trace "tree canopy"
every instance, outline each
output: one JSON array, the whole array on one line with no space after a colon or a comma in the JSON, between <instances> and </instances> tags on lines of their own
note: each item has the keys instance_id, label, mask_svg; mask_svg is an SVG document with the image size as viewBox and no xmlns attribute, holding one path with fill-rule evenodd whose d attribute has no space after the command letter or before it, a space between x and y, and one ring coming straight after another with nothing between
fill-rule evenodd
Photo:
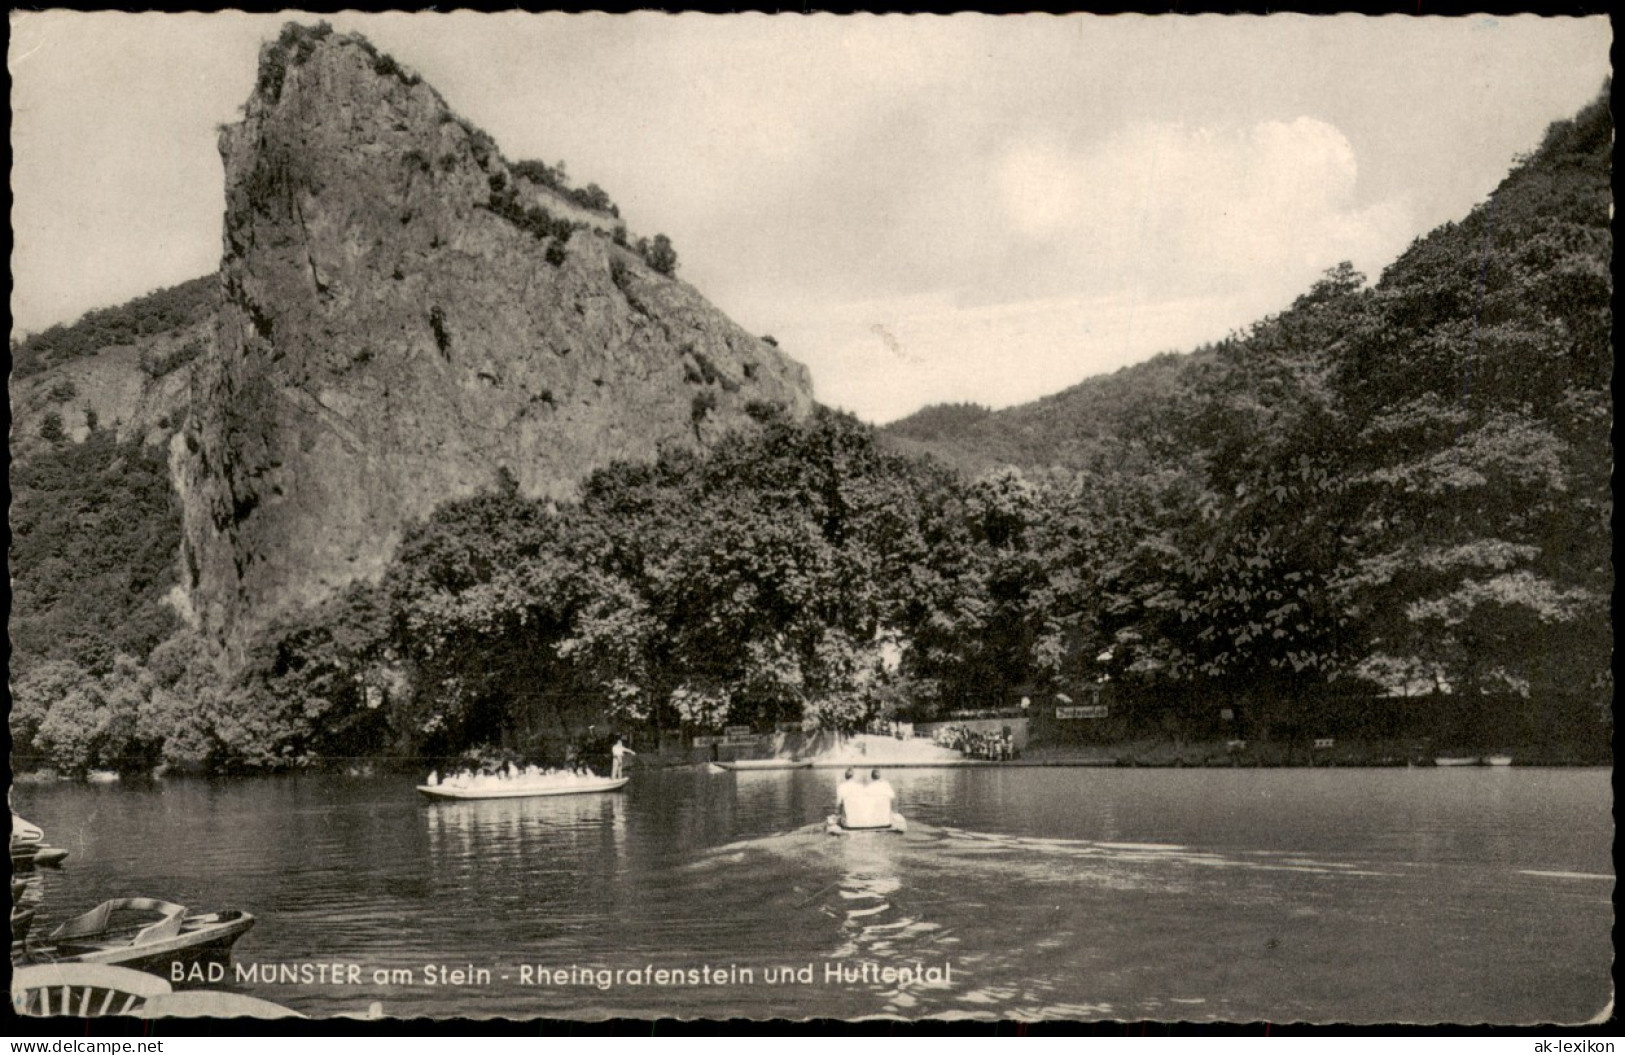
<instances>
[{"instance_id":1,"label":"tree canopy","mask_svg":"<svg viewBox=\"0 0 1625 1055\"><path fill-rule=\"evenodd\" d=\"M161 456L95 431L80 445L63 438L13 469L13 635L19 666L12 731L18 743L69 770L167 760L220 767L293 765L346 753L452 754L498 742L539 755L613 725L705 733L731 723L850 730L884 713L920 718L1108 683L1175 727L1212 699L1247 699L1268 726L1294 737L1328 692L1430 693L1468 700L1511 695L1558 722L1556 700L1586 696L1604 718L1611 698L1611 120L1604 99L1553 130L1480 208L1418 241L1374 283L1341 263L1281 313L1188 356L1166 356L1014 411L938 407L881 432L829 410L799 422L763 406L751 425L700 450L671 448L651 464L616 464L589 477L572 503L525 498L513 483L445 505L407 533L386 573L278 626L245 658L224 656L158 604L171 583L178 528Z\"/></svg>"}]
</instances>

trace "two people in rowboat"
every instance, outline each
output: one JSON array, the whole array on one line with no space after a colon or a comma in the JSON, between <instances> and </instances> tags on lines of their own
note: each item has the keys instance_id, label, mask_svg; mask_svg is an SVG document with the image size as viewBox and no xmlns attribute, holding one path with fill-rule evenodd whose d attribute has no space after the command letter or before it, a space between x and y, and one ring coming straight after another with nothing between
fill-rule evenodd
<instances>
[{"instance_id":1,"label":"two people in rowboat","mask_svg":"<svg viewBox=\"0 0 1625 1055\"><path fill-rule=\"evenodd\" d=\"M848 768L836 790L837 816L841 825L848 828L881 827L891 824L896 793L891 784L883 778L878 768L871 770L867 782L859 782L854 768Z\"/></svg>"}]
</instances>

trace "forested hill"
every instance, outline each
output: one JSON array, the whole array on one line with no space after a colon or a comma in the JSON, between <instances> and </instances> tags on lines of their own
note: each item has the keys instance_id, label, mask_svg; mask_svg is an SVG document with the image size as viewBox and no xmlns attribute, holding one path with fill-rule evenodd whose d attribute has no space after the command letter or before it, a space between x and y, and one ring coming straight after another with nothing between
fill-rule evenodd
<instances>
[{"instance_id":1,"label":"forested hill","mask_svg":"<svg viewBox=\"0 0 1625 1055\"><path fill-rule=\"evenodd\" d=\"M975 404L932 405L881 429L891 447L910 454L929 455L970 476L1002 464L1032 468L1055 465L1077 468L1102 468L1146 449L1162 451L1168 440L1164 417L1169 407L1189 393L1196 366L1212 359L1215 350L1204 347L1190 354L1164 353L1148 361L1093 378L1037 401L997 412Z\"/></svg>"},{"instance_id":2,"label":"forested hill","mask_svg":"<svg viewBox=\"0 0 1625 1055\"><path fill-rule=\"evenodd\" d=\"M11 344L13 379L22 379L66 363L94 356L109 348L137 344L141 339L211 321L218 306L218 277L211 273L133 300L122 305L90 311L74 323L56 325Z\"/></svg>"},{"instance_id":3,"label":"forested hill","mask_svg":"<svg viewBox=\"0 0 1625 1055\"><path fill-rule=\"evenodd\" d=\"M1218 374L1230 373L1223 360L1239 360L1308 305L1301 301L1294 312L1260 323L1250 336L1184 354L1165 353L1145 362L1090 379L1028 404L997 411L971 404L932 405L881 429L893 448L929 455L970 474L995 466L1091 468L1115 461L1132 452L1161 451L1180 459L1188 453L1174 413L1190 409L1190 400ZM1539 149L1522 159L1492 197L1463 221L1443 226L1415 243L1366 295L1369 307L1406 295L1413 301L1469 263L1484 273L1485 291L1535 270L1556 269L1543 283L1567 287L1559 296L1571 300L1592 295L1609 266L1608 217L1612 130L1605 89L1600 99L1574 119L1552 125ZM1449 401L1456 398L1462 373L1483 352L1464 352L1428 381L1432 390ZM1453 296L1435 305L1434 320L1468 324L1480 304ZM1299 354L1323 357L1326 369L1350 367L1349 347L1334 348L1342 334L1319 348L1299 348ZM1486 327L1498 326L1494 315L1478 320Z\"/></svg>"},{"instance_id":4,"label":"forested hill","mask_svg":"<svg viewBox=\"0 0 1625 1055\"><path fill-rule=\"evenodd\" d=\"M883 431L895 443L965 468L999 461L1049 473L1101 494L1137 493L1147 505L1126 529L1141 533L1131 591L1108 602L1102 629L1120 628L1112 663L1226 679L1356 670L1392 688L1479 688L1527 693L1600 690L1609 684L1611 333L1611 121L1607 89L1574 119L1558 122L1479 208L1417 241L1371 287L1346 264L1334 269L1285 312L1191 356L1165 356L1022 407L998 412L932 408Z\"/></svg>"},{"instance_id":5,"label":"forested hill","mask_svg":"<svg viewBox=\"0 0 1625 1055\"><path fill-rule=\"evenodd\" d=\"M171 762L219 768L296 766L334 755L446 755L501 746L532 758L562 758L566 743L596 728L708 734L732 725L857 729L879 714L922 719L1052 694L1105 694L1122 736L1228 736L1305 745L1340 714L1364 722L1379 698L1413 697L1414 713L1464 716L1433 748L1519 746L1520 758L1605 761L1611 732L1611 116L1599 102L1554 127L1480 208L1416 241L1373 285L1346 264L1333 269L1282 313L1194 354L1166 356L1012 411L939 407L881 431L824 410L801 416L759 401L743 408L751 421L706 443L663 448L654 461L617 460L587 477L574 500L527 495L513 472L410 523L379 578L277 618L236 657L204 634L140 618L171 582L175 511L161 487L112 486L129 471L160 480L164 465L93 434L75 448L60 426L45 438L51 456L14 475L14 513L14 743L66 772ZM886 448L929 449L976 473L955 473ZM1380 732L1421 753L1439 730ZM152 529L111 535L125 506Z\"/></svg>"}]
</instances>

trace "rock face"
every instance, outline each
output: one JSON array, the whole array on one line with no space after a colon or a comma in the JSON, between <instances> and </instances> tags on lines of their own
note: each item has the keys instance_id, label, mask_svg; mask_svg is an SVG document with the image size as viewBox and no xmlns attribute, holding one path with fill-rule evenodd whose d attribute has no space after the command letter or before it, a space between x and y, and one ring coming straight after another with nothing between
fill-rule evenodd
<instances>
[{"instance_id":1,"label":"rock face","mask_svg":"<svg viewBox=\"0 0 1625 1055\"><path fill-rule=\"evenodd\" d=\"M359 37L291 26L262 50L259 80L242 120L220 134L227 186L221 306L212 348L194 371L191 418L172 444L172 470L184 509L183 569L198 617L210 632L241 643L277 617L382 571L407 525L446 501L515 480L525 496L568 498L585 475L615 460L650 459L665 444L704 444L747 418L752 403L773 403L800 417L813 406L807 370L733 324L689 286L653 268L626 246L614 212L586 208L510 166L486 135L457 117L434 90Z\"/></svg>"}]
</instances>

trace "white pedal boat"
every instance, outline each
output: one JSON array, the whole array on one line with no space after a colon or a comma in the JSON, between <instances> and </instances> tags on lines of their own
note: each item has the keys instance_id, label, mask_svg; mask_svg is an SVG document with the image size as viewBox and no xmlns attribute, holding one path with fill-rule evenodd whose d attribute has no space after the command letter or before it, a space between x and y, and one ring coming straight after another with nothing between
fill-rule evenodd
<instances>
[{"instance_id":1,"label":"white pedal boat","mask_svg":"<svg viewBox=\"0 0 1625 1055\"><path fill-rule=\"evenodd\" d=\"M416 786L418 791L431 798L465 800L539 797L609 792L625 787L630 777L585 779L569 782L554 780L517 780L494 782L479 786L453 786L446 783Z\"/></svg>"},{"instance_id":2,"label":"white pedal boat","mask_svg":"<svg viewBox=\"0 0 1625 1055\"><path fill-rule=\"evenodd\" d=\"M895 813L891 814L889 823L882 825L852 826L843 825L838 815L829 815L826 820L826 834L835 836L868 833L889 833L902 834L907 832L907 821L901 814Z\"/></svg>"}]
</instances>

